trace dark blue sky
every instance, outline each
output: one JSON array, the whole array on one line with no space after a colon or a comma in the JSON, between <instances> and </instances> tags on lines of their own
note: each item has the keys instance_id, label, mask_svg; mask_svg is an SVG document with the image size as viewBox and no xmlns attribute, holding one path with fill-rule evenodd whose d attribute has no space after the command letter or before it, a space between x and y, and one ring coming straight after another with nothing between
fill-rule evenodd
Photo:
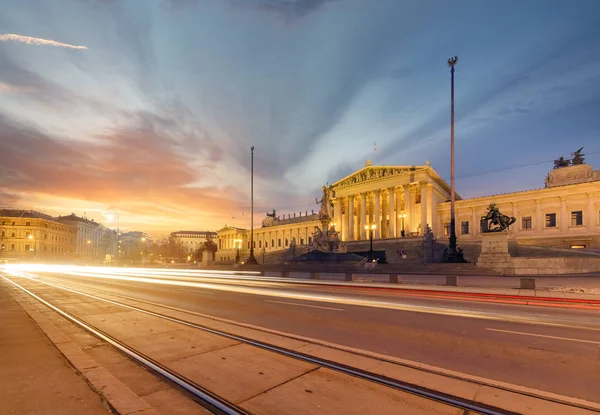
<instances>
[{"instance_id":1,"label":"dark blue sky","mask_svg":"<svg viewBox=\"0 0 600 415\"><path fill-rule=\"evenodd\" d=\"M457 192L466 197L542 187L552 161L483 175L497 169L558 158L585 145L586 160L600 168L600 0L451 1L439 0L128 0L0 1L0 202L66 214L72 211L101 219L101 212L112 207L122 210L126 225L159 232L191 227L214 229L225 224L247 226L249 146L256 146L257 210L310 211L322 183L333 182L363 166L366 159L385 165L424 164L427 159L444 178L449 179L449 57L457 54L456 91Z\"/></svg>"}]
</instances>

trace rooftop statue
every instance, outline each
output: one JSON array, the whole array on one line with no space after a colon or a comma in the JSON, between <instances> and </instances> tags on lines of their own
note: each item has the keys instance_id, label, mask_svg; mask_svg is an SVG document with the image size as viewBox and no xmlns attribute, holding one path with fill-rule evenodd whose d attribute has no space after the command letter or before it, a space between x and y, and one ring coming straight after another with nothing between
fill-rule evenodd
<instances>
[{"instance_id":1,"label":"rooftop statue","mask_svg":"<svg viewBox=\"0 0 600 415\"><path fill-rule=\"evenodd\" d=\"M570 165L571 161L561 156L561 157L558 158L560 159L554 160L554 169L565 167L567 167Z\"/></svg>"},{"instance_id":2,"label":"rooftop statue","mask_svg":"<svg viewBox=\"0 0 600 415\"><path fill-rule=\"evenodd\" d=\"M270 217L275 218L276 216L276 210L274 209L273 208L272 213L267 213L267 216Z\"/></svg>"},{"instance_id":3,"label":"rooftop statue","mask_svg":"<svg viewBox=\"0 0 600 415\"><path fill-rule=\"evenodd\" d=\"M573 158L571 162L572 165L579 165L584 164L584 157L582 157L586 154L581 154L581 152L583 149L583 147L580 148L580 149L573 153L570 154L574 157Z\"/></svg>"},{"instance_id":4,"label":"rooftop statue","mask_svg":"<svg viewBox=\"0 0 600 415\"><path fill-rule=\"evenodd\" d=\"M491 203L488 208L488 212L485 215L481 217L481 230L483 233L490 232L499 232L503 231L508 230L510 225L516 221L516 218L503 215L499 210L499 206L495 203ZM489 225L494 225L497 226L493 228Z\"/></svg>"}]
</instances>

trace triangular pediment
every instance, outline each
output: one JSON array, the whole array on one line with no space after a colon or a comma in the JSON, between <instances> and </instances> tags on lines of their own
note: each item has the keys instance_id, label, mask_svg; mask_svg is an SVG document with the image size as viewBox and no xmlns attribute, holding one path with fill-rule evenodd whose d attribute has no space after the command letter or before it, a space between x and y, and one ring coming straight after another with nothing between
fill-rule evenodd
<instances>
[{"instance_id":1,"label":"triangular pediment","mask_svg":"<svg viewBox=\"0 0 600 415\"><path fill-rule=\"evenodd\" d=\"M389 178L395 176L406 175L426 168L426 166L366 166L360 170L351 174L332 184L333 189L339 188L343 188L367 182L376 181Z\"/></svg>"}]
</instances>

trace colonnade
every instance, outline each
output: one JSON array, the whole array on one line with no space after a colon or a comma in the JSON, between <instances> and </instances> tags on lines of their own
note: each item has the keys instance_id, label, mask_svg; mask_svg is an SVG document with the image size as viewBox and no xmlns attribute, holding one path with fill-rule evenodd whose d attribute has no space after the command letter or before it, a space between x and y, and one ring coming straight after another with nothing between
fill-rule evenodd
<instances>
[{"instance_id":1,"label":"colonnade","mask_svg":"<svg viewBox=\"0 0 600 415\"><path fill-rule=\"evenodd\" d=\"M402 185L341 196L334 199L334 213L333 224L340 234L343 241L364 240L370 238L365 226L375 225L373 239L394 238L401 237L404 229L404 236L411 236L423 233L426 223L433 227L433 183L422 182L408 185Z\"/></svg>"}]
</instances>

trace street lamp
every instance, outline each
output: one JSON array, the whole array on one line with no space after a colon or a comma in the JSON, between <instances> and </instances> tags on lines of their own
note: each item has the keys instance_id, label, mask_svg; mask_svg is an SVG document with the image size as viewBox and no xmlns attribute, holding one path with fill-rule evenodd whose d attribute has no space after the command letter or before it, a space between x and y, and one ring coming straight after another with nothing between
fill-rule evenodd
<instances>
[{"instance_id":1,"label":"street lamp","mask_svg":"<svg viewBox=\"0 0 600 415\"><path fill-rule=\"evenodd\" d=\"M33 234L30 234L26 237L32 241L32 248L30 248L30 252L31 251L34 258L35 258L36 253L35 250L35 242Z\"/></svg>"},{"instance_id":2,"label":"street lamp","mask_svg":"<svg viewBox=\"0 0 600 415\"><path fill-rule=\"evenodd\" d=\"M235 239L234 241L237 251L235 259L235 264L239 263L240 259L240 248L243 241L241 240L243 239Z\"/></svg>"},{"instance_id":3,"label":"street lamp","mask_svg":"<svg viewBox=\"0 0 600 415\"><path fill-rule=\"evenodd\" d=\"M376 224L372 224L370 225L365 225L365 230L369 231L370 237L370 246L368 256L369 263L373 261L373 233L376 228Z\"/></svg>"},{"instance_id":4,"label":"street lamp","mask_svg":"<svg viewBox=\"0 0 600 415\"><path fill-rule=\"evenodd\" d=\"M448 59L448 66L450 67L451 77L451 183L450 228L450 235L448 248L444 254L444 262L456 263L459 262L465 262L462 251L457 249L457 240L455 226L455 163L454 140L454 74L455 70L454 67L457 62L457 56Z\"/></svg>"},{"instance_id":5,"label":"street lamp","mask_svg":"<svg viewBox=\"0 0 600 415\"><path fill-rule=\"evenodd\" d=\"M253 222L254 217L253 212L253 181L254 183L253 176L253 166L254 150L254 146L251 146L251 226L250 253L248 259L246 260L246 264L253 265L259 265L254 255Z\"/></svg>"},{"instance_id":6,"label":"street lamp","mask_svg":"<svg viewBox=\"0 0 600 415\"><path fill-rule=\"evenodd\" d=\"M399 214L399 218L401 218L401 237L405 237L405 219L407 216L406 212L401 214Z\"/></svg>"}]
</instances>

